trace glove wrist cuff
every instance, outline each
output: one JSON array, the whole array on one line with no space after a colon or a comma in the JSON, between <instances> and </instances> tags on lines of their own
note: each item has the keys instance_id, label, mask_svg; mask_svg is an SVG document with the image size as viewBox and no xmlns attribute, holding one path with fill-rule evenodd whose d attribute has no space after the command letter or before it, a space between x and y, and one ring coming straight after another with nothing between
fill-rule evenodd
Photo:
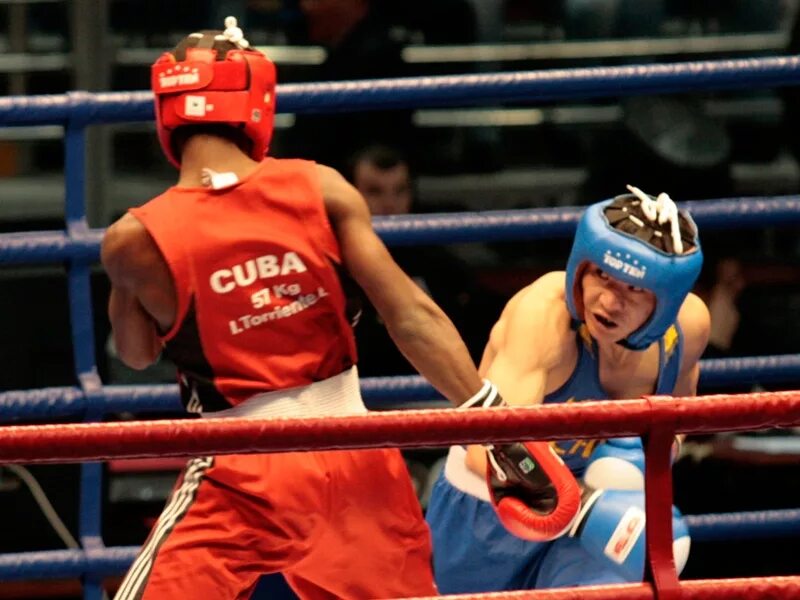
<instances>
[{"instance_id":1,"label":"glove wrist cuff","mask_svg":"<svg viewBox=\"0 0 800 600\"><path fill-rule=\"evenodd\" d=\"M572 522L569 533L569 537L577 537L580 535L582 527L586 521L586 517L594 504L602 494L604 490L595 490L589 487L584 487L582 491L581 505L580 510Z\"/></svg>"},{"instance_id":2,"label":"glove wrist cuff","mask_svg":"<svg viewBox=\"0 0 800 600\"><path fill-rule=\"evenodd\" d=\"M490 407L499 405L502 403L502 399L499 394L496 385L487 379L483 379L483 385L478 392L461 404L459 408L484 407Z\"/></svg>"}]
</instances>

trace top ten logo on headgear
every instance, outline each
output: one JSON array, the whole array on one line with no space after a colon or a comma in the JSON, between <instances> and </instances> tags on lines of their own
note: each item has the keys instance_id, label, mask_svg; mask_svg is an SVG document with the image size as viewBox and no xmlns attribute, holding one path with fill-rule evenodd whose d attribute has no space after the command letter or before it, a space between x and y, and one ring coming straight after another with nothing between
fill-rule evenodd
<instances>
[{"instance_id":1,"label":"top ten logo on headgear","mask_svg":"<svg viewBox=\"0 0 800 600\"><path fill-rule=\"evenodd\" d=\"M172 69L160 74L157 80L158 85L160 89L167 89L185 85L194 85L198 84L200 80L199 73L197 68L183 67L176 67L173 75Z\"/></svg>"},{"instance_id":2,"label":"top ten logo on headgear","mask_svg":"<svg viewBox=\"0 0 800 600\"><path fill-rule=\"evenodd\" d=\"M634 260L633 264L627 262L621 258L621 253L617 251L615 256L610 249L606 251L603 257L603 264L609 266L614 269L622 272L636 279L644 279L647 271L647 267L643 265L638 267L638 260ZM630 259L631 255L626 255L626 259Z\"/></svg>"}]
</instances>

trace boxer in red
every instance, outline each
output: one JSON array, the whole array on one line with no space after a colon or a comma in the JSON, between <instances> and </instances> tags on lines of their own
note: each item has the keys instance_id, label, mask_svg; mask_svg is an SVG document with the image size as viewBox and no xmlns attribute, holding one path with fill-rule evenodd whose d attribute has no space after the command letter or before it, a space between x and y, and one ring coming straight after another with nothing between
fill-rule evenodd
<instances>
[{"instance_id":1,"label":"boxer in red","mask_svg":"<svg viewBox=\"0 0 800 600\"><path fill-rule=\"evenodd\" d=\"M373 230L363 197L334 170L309 161L265 158L272 131L275 100L275 67L262 53L251 49L233 19L227 19L225 30L192 33L151 67L158 136L168 160L179 169L178 183L142 206L133 209L108 229L102 245L102 260L112 283L109 312L119 356L132 367L145 368L163 352L178 366L181 397L187 411L215 417L314 417L365 413L359 390L355 344L342 283L345 272L365 290L403 354L443 395L458 405L485 388L461 339L445 314L399 269ZM207 457L191 459L157 523L116 594L119 599L248 598L262 573L282 572L299 597L363 599L431 595L436 593L431 570L430 538L401 455L396 449Z\"/></svg>"}]
</instances>

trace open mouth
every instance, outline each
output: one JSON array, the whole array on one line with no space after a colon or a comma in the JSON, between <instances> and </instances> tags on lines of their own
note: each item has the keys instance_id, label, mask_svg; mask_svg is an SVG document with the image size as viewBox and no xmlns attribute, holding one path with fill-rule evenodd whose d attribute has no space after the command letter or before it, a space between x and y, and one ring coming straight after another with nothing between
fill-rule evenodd
<instances>
[{"instance_id":1,"label":"open mouth","mask_svg":"<svg viewBox=\"0 0 800 600\"><path fill-rule=\"evenodd\" d=\"M617 327L617 323L609 319L608 319L597 313L593 313L593 316L596 321L604 327L609 329L613 329Z\"/></svg>"}]
</instances>

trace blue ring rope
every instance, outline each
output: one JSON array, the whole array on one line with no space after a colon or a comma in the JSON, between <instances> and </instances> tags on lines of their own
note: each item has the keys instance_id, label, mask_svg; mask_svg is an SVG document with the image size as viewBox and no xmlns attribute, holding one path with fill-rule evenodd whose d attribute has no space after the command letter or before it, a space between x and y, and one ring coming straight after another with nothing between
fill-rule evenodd
<instances>
[{"instance_id":1,"label":"blue ring rope","mask_svg":"<svg viewBox=\"0 0 800 600\"><path fill-rule=\"evenodd\" d=\"M0 392L0 423L79 416L91 410L97 413L148 412L182 412L177 384L155 385L107 385L99 392L87 394L77 387L58 387ZM751 381L764 383L800 380L800 354L720 359L705 359L700 361L700 387L717 387ZM360 382L363 397L369 408L378 409L407 402L429 401L441 397L422 376L364 377Z\"/></svg>"},{"instance_id":2,"label":"blue ring rope","mask_svg":"<svg viewBox=\"0 0 800 600\"><path fill-rule=\"evenodd\" d=\"M124 573L135 558L140 547L134 546L104 548L90 551L76 550L59 550L0 554L0 580L50 579L79 577L84 574L107 576ZM693 543L739 540L794 537L800 535L800 509L697 515L685 515Z\"/></svg>"},{"instance_id":3,"label":"blue ring rope","mask_svg":"<svg viewBox=\"0 0 800 600\"><path fill-rule=\"evenodd\" d=\"M755 89L800 83L800 56L778 57L548 70L352 81L279 85L276 94L278 111L294 113L322 113L436 106L474 105L489 102L536 102L582 98L610 97L716 89ZM152 94L148 91L93 93L76 91L63 94L32 96L15 96L0 98L0 124L12 125L60 124L69 121L82 125L153 120Z\"/></svg>"},{"instance_id":4,"label":"blue ring rope","mask_svg":"<svg viewBox=\"0 0 800 600\"><path fill-rule=\"evenodd\" d=\"M434 243L483 242L562 238L573 234L583 208L579 207L537 208L513 210L447 213L374 218L375 230L389 246ZM679 203L690 211L701 230L763 227L773 225L789 225L800 221L800 195L771 197L740 197ZM94 261L99 259L100 245L104 231L99 228L73 232L49 231L0 234L0 264L56 262L72 259Z\"/></svg>"}]
</instances>

